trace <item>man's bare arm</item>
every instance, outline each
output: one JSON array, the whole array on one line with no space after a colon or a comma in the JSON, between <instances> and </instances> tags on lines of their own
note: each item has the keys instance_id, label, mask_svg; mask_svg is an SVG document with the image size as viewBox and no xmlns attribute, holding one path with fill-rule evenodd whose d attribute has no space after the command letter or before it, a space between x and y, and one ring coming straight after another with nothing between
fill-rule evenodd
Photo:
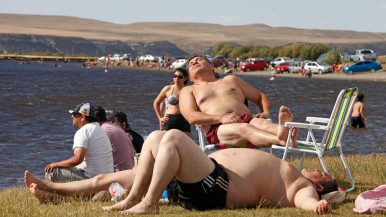
<instances>
[{"instance_id":1,"label":"man's bare arm","mask_svg":"<svg viewBox=\"0 0 386 217\"><path fill-rule=\"evenodd\" d=\"M55 168L61 167L62 168L72 167L78 165L83 162L84 158L86 154L87 150L86 148L75 148L74 151L74 156L62 161L52 163L46 166L45 171L46 172L50 172Z\"/></svg>"},{"instance_id":2,"label":"man's bare arm","mask_svg":"<svg viewBox=\"0 0 386 217\"><path fill-rule=\"evenodd\" d=\"M233 76L229 79L233 79L238 85L242 90L246 99L256 104L259 108L262 114L258 114L258 117L267 118L269 118L270 112L270 103L267 95L258 90L242 79L236 76Z\"/></svg>"},{"instance_id":3,"label":"man's bare arm","mask_svg":"<svg viewBox=\"0 0 386 217\"><path fill-rule=\"evenodd\" d=\"M319 197L313 185L308 185L308 186L301 189L295 194L294 203L296 207L306 210L311 211L313 211L318 214L322 214L327 213L329 209L329 205L327 201L325 200L320 200L319 202Z\"/></svg>"}]
</instances>

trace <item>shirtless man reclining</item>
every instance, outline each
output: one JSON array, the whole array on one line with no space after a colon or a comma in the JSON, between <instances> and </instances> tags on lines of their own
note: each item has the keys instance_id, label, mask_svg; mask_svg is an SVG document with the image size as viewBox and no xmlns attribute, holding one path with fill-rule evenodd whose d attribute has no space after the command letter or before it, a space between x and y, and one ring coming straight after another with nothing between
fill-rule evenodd
<instances>
[{"instance_id":1,"label":"shirtless man reclining","mask_svg":"<svg viewBox=\"0 0 386 217\"><path fill-rule=\"evenodd\" d=\"M277 144L285 146L288 136L289 129L284 126L285 122L289 122L293 120L293 116L291 112L288 108L281 106L279 116L279 124L275 124L268 120L270 113L270 104L267 95L258 90L240 78L234 75L228 75L221 79L216 79L213 73L213 66L205 57L198 55L194 55L188 59L187 65L190 79L194 85L184 87L180 93L180 108L181 112L185 118L191 125L196 124L201 125L207 137L209 144L224 144L232 146L242 146L250 143L256 146L263 147L269 147L273 144ZM246 99L259 107L261 113L253 115L249 108L243 103ZM291 146L294 147L297 130L291 138Z\"/></svg>"}]
</instances>

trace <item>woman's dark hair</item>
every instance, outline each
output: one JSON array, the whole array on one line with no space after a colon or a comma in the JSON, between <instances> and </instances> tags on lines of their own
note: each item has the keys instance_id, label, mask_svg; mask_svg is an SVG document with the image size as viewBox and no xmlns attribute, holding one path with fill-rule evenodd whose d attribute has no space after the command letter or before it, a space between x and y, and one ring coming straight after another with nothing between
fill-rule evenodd
<instances>
[{"instance_id":1,"label":"woman's dark hair","mask_svg":"<svg viewBox=\"0 0 386 217\"><path fill-rule=\"evenodd\" d=\"M333 179L332 181L322 182L320 183L323 188L323 191L322 192L318 192L319 198L320 199L322 195L335 191L338 191L338 185L337 180Z\"/></svg>"},{"instance_id":2,"label":"woman's dark hair","mask_svg":"<svg viewBox=\"0 0 386 217\"><path fill-rule=\"evenodd\" d=\"M185 78L187 78L189 77L189 75L186 69L182 68L176 68L174 72L178 72L177 71L182 73ZM184 81L184 85L186 85L188 83L188 79L187 79Z\"/></svg>"},{"instance_id":3,"label":"woman's dark hair","mask_svg":"<svg viewBox=\"0 0 386 217\"><path fill-rule=\"evenodd\" d=\"M130 130L131 130L130 126L127 119L127 115L123 112L120 111L116 112L113 116L113 118L115 118L121 123L126 123L126 127L125 131Z\"/></svg>"}]
</instances>

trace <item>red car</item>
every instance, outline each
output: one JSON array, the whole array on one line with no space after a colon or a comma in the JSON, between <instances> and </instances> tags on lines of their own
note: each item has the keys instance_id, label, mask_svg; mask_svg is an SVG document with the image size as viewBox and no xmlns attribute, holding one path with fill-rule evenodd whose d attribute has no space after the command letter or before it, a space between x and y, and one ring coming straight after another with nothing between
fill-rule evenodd
<instances>
[{"instance_id":1,"label":"red car","mask_svg":"<svg viewBox=\"0 0 386 217\"><path fill-rule=\"evenodd\" d=\"M276 72L278 73L282 73L286 72L289 73L289 70L290 62L282 62L284 63L280 63L275 69Z\"/></svg>"},{"instance_id":2,"label":"red car","mask_svg":"<svg viewBox=\"0 0 386 217\"><path fill-rule=\"evenodd\" d=\"M221 56L217 56L213 58L211 62L214 66L216 68L222 66L228 66L228 62L224 56L220 55Z\"/></svg>"},{"instance_id":3,"label":"red car","mask_svg":"<svg viewBox=\"0 0 386 217\"><path fill-rule=\"evenodd\" d=\"M242 63L241 67L240 65L240 70L244 72L254 71L259 70L266 70L268 67L268 63L263 59L252 59Z\"/></svg>"}]
</instances>

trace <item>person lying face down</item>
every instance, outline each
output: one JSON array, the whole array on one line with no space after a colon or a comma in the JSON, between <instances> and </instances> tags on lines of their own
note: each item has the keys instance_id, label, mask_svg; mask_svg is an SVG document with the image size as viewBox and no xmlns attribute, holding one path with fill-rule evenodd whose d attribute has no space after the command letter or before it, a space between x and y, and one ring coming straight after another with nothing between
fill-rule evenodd
<instances>
[{"instance_id":1,"label":"person lying face down","mask_svg":"<svg viewBox=\"0 0 386 217\"><path fill-rule=\"evenodd\" d=\"M159 199L163 191L175 175L177 180L177 193L179 202L187 209L203 210L220 209L253 208L260 206L273 207L297 207L305 210L309 210L319 214L328 212L329 204L326 200L320 200L320 194L337 190L337 182L328 174L315 170L304 170L300 172L292 165L270 154L252 149L225 149L206 156L193 140L180 131L176 130L171 130L166 132L158 131L151 133L145 142L132 188L128 196L123 200L112 206L104 207L105 210L124 210L122 214L140 214L159 213Z\"/></svg>"}]
</instances>

